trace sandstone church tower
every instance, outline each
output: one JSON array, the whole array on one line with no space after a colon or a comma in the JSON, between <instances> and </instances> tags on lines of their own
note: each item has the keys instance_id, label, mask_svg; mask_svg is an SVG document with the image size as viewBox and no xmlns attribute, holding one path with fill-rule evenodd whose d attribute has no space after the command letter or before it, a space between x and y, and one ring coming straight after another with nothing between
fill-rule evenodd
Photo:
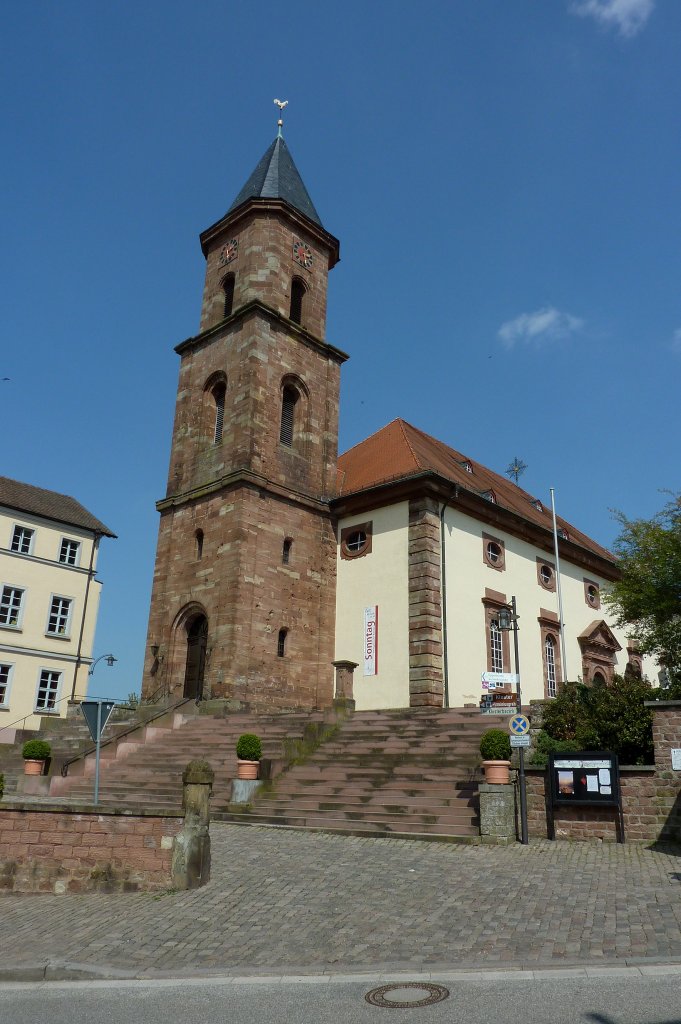
<instances>
[{"instance_id":1,"label":"sandstone church tower","mask_svg":"<svg viewBox=\"0 0 681 1024\"><path fill-rule=\"evenodd\" d=\"M339 258L339 242L324 229L280 132L224 216L199 237L207 265L199 334L176 346L181 361L166 498L156 504L161 515L146 650L143 696L234 697L259 708L323 706L331 701L334 648L335 584L335 536L329 505L336 486L340 366L348 356L325 341L327 277Z\"/></svg>"}]
</instances>

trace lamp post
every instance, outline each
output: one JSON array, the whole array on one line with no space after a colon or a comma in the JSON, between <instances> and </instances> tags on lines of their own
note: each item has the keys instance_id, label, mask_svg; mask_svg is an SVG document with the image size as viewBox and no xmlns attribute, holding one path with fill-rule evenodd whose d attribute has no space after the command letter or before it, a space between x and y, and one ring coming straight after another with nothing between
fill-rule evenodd
<instances>
[{"instance_id":1,"label":"lamp post","mask_svg":"<svg viewBox=\"0 0 681 1024\"><path fill-rule=\"evenodd\" d=\"M513 631L514 641L514 653L517 694L516 709L518 714L522 714L522 704L519 659L518 628L518 617L515 595L511 599L510 606L504 606L499 609L497 617L499 631ZM524 748L519 747L519 780L521 827L521 844L528 845L527 803L524 758Z\"/></svg>"},{"instance_id":2,"label":"lamp post","mask_svg":"<svg viewBox=\"0 0 681 1024\"><path fill-rule=\"evenodd\" d=\"M105 660L108 666L112 667L114 663L118 660L116 657L111 654L107 654L98 657L91 665L88 671L88 675L91 676L93 675L95 667L100 661Z\"/></svg>"}]
</instances>

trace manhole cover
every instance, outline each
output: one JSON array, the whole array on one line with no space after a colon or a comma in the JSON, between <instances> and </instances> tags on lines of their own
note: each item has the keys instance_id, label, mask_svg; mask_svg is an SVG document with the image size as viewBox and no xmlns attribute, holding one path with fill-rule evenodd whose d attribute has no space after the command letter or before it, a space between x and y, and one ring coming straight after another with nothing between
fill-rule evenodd
<instances>
[{"instance_id":1,"label":"manhole cover","mask_svg":"<svg viewBox=\"0 0 681 1024\"><path fill-rule=\"evenodd\" d=\"M386 1008L411 1008L422 1007L441 1002L449 996L449 990L440 985L422 982L406 982L406 983L387 985L374 989L367 993L365 997L366 1001L373 1005Z\"/></svg>"}]
</instances>

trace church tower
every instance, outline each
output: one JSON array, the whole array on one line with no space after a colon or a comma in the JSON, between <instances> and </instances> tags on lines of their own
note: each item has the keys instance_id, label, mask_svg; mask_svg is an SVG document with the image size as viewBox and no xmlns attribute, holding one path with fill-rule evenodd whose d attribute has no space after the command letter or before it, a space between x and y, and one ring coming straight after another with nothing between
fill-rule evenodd
<instances>
[{"instance_id":1,"label":"church tower","mask_svg":"<svg viewBox=\"0 0 681 1024\"><path fill-rule=\"evenodd\" d=\"M167 493L156 505L161 515L148 632L142 696L235 698L257 709L324 706L331 701L334 648L335 582L335 535L328 502L335 495L340 367L348 356L325 341L327 278L339 258L339 241L324 229L280 131L224 216L199 237L207 265L199 334L176 346L181 359Z\"/></svg>"}]
</instances>

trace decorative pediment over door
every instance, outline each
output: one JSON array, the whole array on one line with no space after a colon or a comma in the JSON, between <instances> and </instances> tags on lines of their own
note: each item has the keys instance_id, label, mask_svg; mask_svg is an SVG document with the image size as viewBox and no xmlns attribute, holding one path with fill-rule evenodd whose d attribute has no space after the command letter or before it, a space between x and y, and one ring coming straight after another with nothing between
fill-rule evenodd
<instances>
[{"instance_id":1,"label":"decorative pediment over door","mask_svg":"<svg viewBox=\"0 0 681 1024\"><path fill-rule=\"evenodd\" d=\"M582 653L582 672L583 682L589 684L600 681L608 683L612 681L616 660L616 655L622 648L610 628L604 620L596 620L579 635L578 640Z\"/></svg>"}]
</instances>

